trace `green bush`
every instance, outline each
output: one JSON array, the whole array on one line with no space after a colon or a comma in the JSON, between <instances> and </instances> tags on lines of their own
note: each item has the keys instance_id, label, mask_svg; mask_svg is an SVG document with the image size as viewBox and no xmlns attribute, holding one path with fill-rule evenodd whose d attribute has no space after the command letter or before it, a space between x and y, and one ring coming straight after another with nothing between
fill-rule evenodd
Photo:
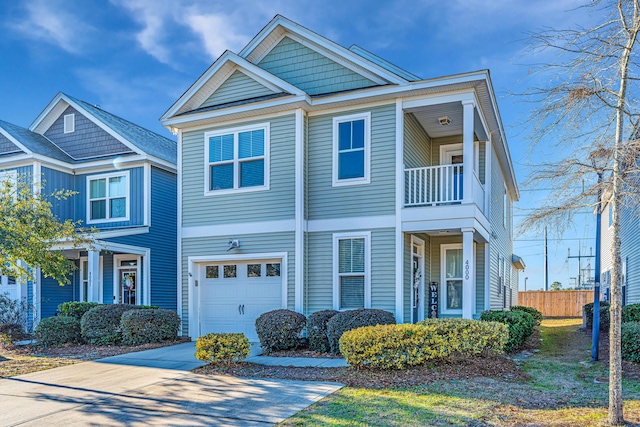
<instances>
[{"instance_id":1,"label":"green bush","mask_svg":"<svg viewBox=\"0 0 640 427\"><path fill-rule=\"evenodd\" d=\"M175 311L163 309L143 309L141 310L130 310L123 313L121 318L120 325L122 333L122 343L125 345L135 346L147 343L177 340L180 323L180 319Z\"/></svg>"},{"instance_id":2,"label":"green bush","mask_svg":"<svg viewBox=\"0 0 640 427\"><path fill-rule=\"evenodd\" d=\"M621 327L621 347L622 359L638 363L640 360L640 322L635 321L631 322L623 323Z\"/></svg>"},{"instance_id":3,"label":"green bush","mask_svg":"<svg viewBox=\"0 0 640 427\"><path fill-rule=\"evenodd\" d=\"M533 332L535 324L534 318L528 313L521 311L512 311L491 310L481 313L481 321L493 321L503 323L508 326L509 334L509 338L505 347L505 351L511 352L521 347L527 339Z\"/></svg>"},{"instance_id":4,"label":"green bush","mask_svg":"<svg viewBox=\"0 0 640 427\"><path fill-rule=\"evenodd\" d=\"M502 353L508 341L509 335L509 331L507 325L499 322L471 320L471 319L452 318L448 319L427 319L418 323L429 328L439 335L445 336L451 352L472 356L477 355L495 353Z\"/></svg>"},{"instance_id":5,"label":"green bush","mask_svg":"<svg viewBox=\"0 0 640 427\"><path fill-rule=\"evenodd\" d=\"M541 321L543 320L543 316L541 312L536 309L532 307L522 306L512 306L510 311L522 311L528 313L533 317L536 324L536 325L540 325Z\"/></svg>"},{"instance_id":6,"label":"green bush","mask_svg":"<svg viewBox=\"0 0 640 427\"><path fill-rule=\"evenodd\" d=\"M389 324L396 324L395 317L391 312L377 309L354 309L340 312L331 318L327 323L327 336L329 343L331 352L336 353L340 353L339 341L344 332L354 329L366 326L371 326Z\"/></svg>"},{"instance_id":7,"label":"green bush","mask_svg":"<svg viewBox=\"0 0 640 427\"><path fill-rule=\"evenodd\" d=\"M94 302L82 302L73 301L69 302L65 302L58 305L58 309L61 315L66 316L70 316L80 320L85 313L91 309L102 304Z\"/></svg>"},{"instance_id":8,"label":"green bush","mask_svg":"<svg viewBox=\"0 0 640 427\"><path fill-rule=\"evenodd\" d=\"M622 310L622 323L633 322L640 322L640 304L631 304L623 307Z\"/></svg>"},{"instance_id":9,"label":"green bush","mask_svg":"<svg viewBox=\"0 0 640 427\"><path fill-rule=\"evenodd\" d=\"M327 336L327 322L334 316L340 312L333 310L323 310L321 311L315 312L310 315L307 321L307 326L309 345L309 349L321 352L326 352L330 351L330 345Z\"/></svg>"},{"instance_id":10,"label":"green bush","mask_svg":"<svg viewBox=\"0 0 640 427\"><path fill-rule=\"evenodd\" d=\"M213 364L229 364L241 361L247 357L250 353L250 345L249 341L245 335L241 333L211 333L201 337L196 340L196 348L195 357L199 360L206 361Z\"/></svg>"},{"instance_id":11,"label":"green bush","mask_svg":"<svg viewBox=\"0 0 640 427\"><path fill-rule=\"evenodd\" d=\"M122 315L127 311L132 310L139 309L138 306L127 304L108 304L92 308L84 314L80 322L82 335L87 342L97 345L117 345L121 343L122 339L122 333L120 325Z\"/></svg>"},{"instance_id":12,"label":"green bush","mask_svg":"<svg viewBox=\"0 0 640 427\"><path fill-rule=\"evenodd\" d=\"M266 353L278 350L284 350L296 348L300 343L300 335L306 324L306 318L303 314L293 311L285 309L278 309L261 314L256 320L255 324L256 330L262 350Z\"/></svg>"},{"instance_id":13,"label":"green bush","mask_svg":"<svg viewBox=\"0 0 640 427\"><path fill-rule=\"evenodd\" d=\"M55 316L43 319L39 322L35 329L34 334L38 344L45 347L58 346L69 343L77 343L82 342L82 338L80 328L80 321L74 317L68 316Z\"/></svg>"},{"instance_id":14,"label":"green bush","mask_svg":"<svg viewBox=\"0 0 640 427\"><path fill-rule=\"evenodd\" d=\"M15 323L0 323L0 344L11 345L14 341L19 341L25 338L25 334L23 326L19 324Z\"/></svg>"},{"instance_id":15,"label":"green bush","mask_svg":"<svg viewBox=\"0 0 640 427\"><path fill-rule=\"evenodd\" d=\"M600 331L605 332L609 330L610 318L610 312L609 314L610 304L605 301L600 301ZM586 317L586 326L589 330L593 328L593 309L594 303L590 303L583 306L583 312Z\"/></svg>"}]
</instances>

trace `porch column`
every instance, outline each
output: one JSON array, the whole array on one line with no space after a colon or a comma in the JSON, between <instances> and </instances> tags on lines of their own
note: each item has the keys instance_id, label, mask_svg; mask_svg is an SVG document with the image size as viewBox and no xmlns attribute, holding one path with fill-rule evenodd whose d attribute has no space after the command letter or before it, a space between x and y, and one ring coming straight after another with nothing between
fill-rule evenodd
<instances>
[{"instance_id":1,"label":"porch column","mask_svg":"<svg viewBox=\"0 0 640 427\"><path fill-rule=\"evenodd\" d=\"M473 185L472 176L474 168L474 113L475 103L472 101L462 101L463 109L463 203L473 203Z\"/></svg>"},{"instance_id":2,"label":"porch column","mask_svg":"<svg viewBox=\"0 0 640 427\"><path fill-rule=\"evenodd\" d=\"M490 218L491 192L492 170L491 172L492 164L491 166L492 152L492 138L490 134L489 137L485 144L485 208L484 213L487 218Z\"/></svg>"},{"instance_id":3,"label":"porch column","mask_svg":"<svg viewBox=\"0 0 640 427\"><path fill-rule=\"evenodd\" d=\"M88 278L87 301L93 302L97 302L100 300L99 291L99 250L88 250Z\"/></svg>"},{"instance_id":4,"label":"porch column","mask_svg":"<svg viewBox=\"0 0 640 427\"><path fill-rule=\"evenodd\" d=\"M475 290L474 281L474 274L475 268L473 249L473 237L475 230L472 228L462 228L463 240L463 249L462 253L463 257L463 278L462 285L463 289L462 308L462 317L468 319L473 319L473 294Z\"/></svg>"}]
</instances>

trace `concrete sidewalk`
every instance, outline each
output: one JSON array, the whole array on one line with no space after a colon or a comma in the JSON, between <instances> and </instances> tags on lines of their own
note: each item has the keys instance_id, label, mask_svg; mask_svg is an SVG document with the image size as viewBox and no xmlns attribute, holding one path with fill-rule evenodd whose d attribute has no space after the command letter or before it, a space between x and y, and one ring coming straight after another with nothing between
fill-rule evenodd
<instances>
[{"instance_id":1,"label":"concrete sidewalk","mask_svg":"<svg viewBox=\"0 0 640 427\"><path fill-rule=\"evenodd\" d=\"M116 425L142 426L147 425L238 426L262 426L271 425L281 421L341 388L341 384L264 379L245 379L226 376L206 376L193 374L187 371L201 364L193 355L193 342L174 346L107 358L0 380L0 399L2 403L0 414L0 426L63 425L67 426Z\"/></svg>"}]
</instances>

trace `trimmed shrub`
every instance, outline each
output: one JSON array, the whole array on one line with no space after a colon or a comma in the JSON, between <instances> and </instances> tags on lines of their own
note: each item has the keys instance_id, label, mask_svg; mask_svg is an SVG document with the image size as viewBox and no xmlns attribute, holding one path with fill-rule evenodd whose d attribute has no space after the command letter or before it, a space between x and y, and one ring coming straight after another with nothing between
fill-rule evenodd
<instances>
[{"instance_id":1,"label":"trimmed shrub","mask_svg":"<svg viewBox=\"0 0 640 427\"><path fill-rule=\"evenodd\" d=\"M322 352L326 352L330 351L330 345L327 336L327 322L334 316L340 312L333 310L323 310L321 311L315 312L310 315L307 321L307 326L309 345L309 349L312 350Z\"/></svg>"},{"instance_id":2,"label":"trimmed shrub","mask_svg":"<svg viewBox=\"0 0 640 427\"><path fill-rule=\"evenodd\" d=\"M121 318L120 325L122 333L122 344L132 346L155 342L177 340L180 323L180 319L175 311L163 309L143 309L141 310L130 310L123 313Z\"/></svg>"},{"instance_id":3,"label":"trimmed shrub","mask_svg":"<svg viewBox=\"0 0 640 427\"><path fill-rule=\"evenodd\" d=\"M127 304L108 304L92 308L84 314L80 322L82 335L87 342L97 345L117 345L121 343L122 339L122 333L120 325L122 315L127 311L139 309L138 306Z\"/></svg>"},{"instance_id":4,"label":"trimmed shrub","mask_svg":"<svg viewBox=\"0 0 640 427\"><path fill-rule=\"evenodd\" d=\"M296 348L300 342L300 334L306 324L306 317L302 314L286 309L278 309L261 314L256 320L255 325L257 334L259 338L262 350L266 353L278 350L284 350Z\"/></svg>"},{"instance_id":5,"label":"trimmed shrub","mask_svg":"<svg viewBox=\"0 0 640 427\"><path fill-rule=\"evenodd\" d=\"M605 301L600 301L600 331L605 332L609 330L610 318L610 312L609 314L610 304ZM586 326L589 330L593 328L593 309L594 303L590 303L583 306L583 312L586 317Z\"/></svg>"},{"instance_id":6,"label":"trimmed shrub","mask_svg":"<svg viewBox=\"0 0 640 427\"><path fill-rule=\"evenodd\" d=\"M36 327L34 333L36 339L39 345L46 347L54 346L58 346L69 343L77 343L82 342L82 339L79 320L70 316L55 316L47 318L41 320Z\"/></svg>"},{"instance_id":7,"label":"trimmed shrub","mask_svg":"<svg viewBox=\"0 0 640 427\"><path fill-rule=\"evenodd\" d=\"M623 323L621 327L621 347L622 359L637 363L640 362L640 322L635 321L631 322Z\"/></svg>"},{"instance_id":8,"label":"trimmed shrub","mask_svg":"<svg viewBox=\"0 0 640 427\"><path fill-rule=\"evenodd\" d=\"M536 325L540 325L541 321L543 320L543 316L541 312L536 309L532 307L522 306L517 306L517 305L511 307L511 311L522 311L528 313L533 317L536 324Z\"/></svg>"},{"instance_id":9,"label":"trimmed shrub","mask_svg":"<svg viewBox=\"0 0 640 427\"><path fill-rule=\"evenodd\" d=\"M249 341L245 335L241 333L211 333L201 337L196 340L196 348L195 357L199 360L206 361L213 364L229 364L241 361L247 357L250 353L250 345Z\"/></svg>"},{"instance_id":10,"label":"trimmed shrub","mask_svg":"<svg viewBox=\"0 0 640 427\"><path fill-rule=\"evenodd\" d=\"M622 323L633 322L640 322L640 304L632 304L622 307Z\"/></svg>"},{"instance_id":11,"label":"trimmed shrub","mask_svg":"<svg viewBox=\"0 0 640 427\"><path fill-rule=\"evenodd\" d=\"M354 329L366 326L370 326L390 324L396 324L395 317L391 312L377 309L354 309L340 312L331 318L327 323L327 336L329 343L331 352L336 353L340 353L339 341L344 332Z\"/></svg>"},{"instance_id":12,"label":"trimmed shrub","mask_svg":"<svg viewBox=\"0 0 640 427\"><path fill-rule=\"evenodd\" d=\"M82 302L73 301L69 302L65 302L58 305L58 309L61 315L66 316L70 316L80 320L85 313L91 309L100 305L102 305L96 302Z\"/></svg>"},{"instance_id":13,"label":"trimmed shrub","mask_svg":"<svg viewBox=\"0 0 640 427\"><path fill-rule=\"evenodd\" d=\"M0 344L11 345L15 341L19 341L25 338L25 334L23 326L19 324L15 323L0 323Z\"/></svg>"},{"instance_id":14,"label":"trimmed shrub","mask_svg":"<svg viewBox=\"0 0 640 427\"><path fill-rule=\"evenodd\" d=\"M508 326L509 334L509 338L505 347L505 351L510 352L516 350L523 345L526 340L533 332L535 324L534 318L528 313L521 311L512 311L491 310L481 313L481 321L493 321L503 323Z\"/></svg>"},{"instance_id":15,"label":"trimmed shrub","mask_svg":"<svg viewBox=\"0 0 640 427\"><path fill-rule=\"evenodd\" d=\"M451 352L472 356L477 355L486 355L492 353L503 353L509 337L509 333L508 326L500 322L471 320L471 319L452 318L448 319L427 319L418 323L432 330L439 335L445 336Z\"/></svg>"}]
</instances>

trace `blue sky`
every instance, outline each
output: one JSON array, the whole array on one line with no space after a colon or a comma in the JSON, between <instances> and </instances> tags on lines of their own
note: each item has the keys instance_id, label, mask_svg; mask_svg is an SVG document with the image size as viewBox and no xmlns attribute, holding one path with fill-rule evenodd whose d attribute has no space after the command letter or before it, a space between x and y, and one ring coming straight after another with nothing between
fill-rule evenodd
<instances>
[{"instance_id":1,"label":"blue sky","mask_svg":"<svg viewBox=\"0 0 640 427\"><path fill-rule=\"evenodd\" d=\"M0 119L27 127L59 91L100 106L104 109L173 139L157 119L226 48L237 53L275 15L279 13L346 47L356 44L426 79L489 68L521 189L528 173L529 154L527 142L519 123L526 119L528 105L508 93L523 91L536 80L531 75L532 65L539 59L521 55L529 33L548 28L563 28L594 19L584 10L575 10L582 2L571 0L386 1L268 1L128 0L94 1L33 0L6 2L0 12ZM563 237L576 240L549 240L550 282L557 280L568 286L569 278L577 275L577 261L565 261L568 246L576 254L579 238L592 237L594 219L589 215L581 215L584 219ZM542 247L539 234L530 232L518 238L514 251L525 259L528 268L521 278L528 277L528 290L542 287ZM516 220L529 208L540 202L541 192L523 191ZM592 240L583 242L583 252L593 245Z\"/></svg>"}]
</instances>

